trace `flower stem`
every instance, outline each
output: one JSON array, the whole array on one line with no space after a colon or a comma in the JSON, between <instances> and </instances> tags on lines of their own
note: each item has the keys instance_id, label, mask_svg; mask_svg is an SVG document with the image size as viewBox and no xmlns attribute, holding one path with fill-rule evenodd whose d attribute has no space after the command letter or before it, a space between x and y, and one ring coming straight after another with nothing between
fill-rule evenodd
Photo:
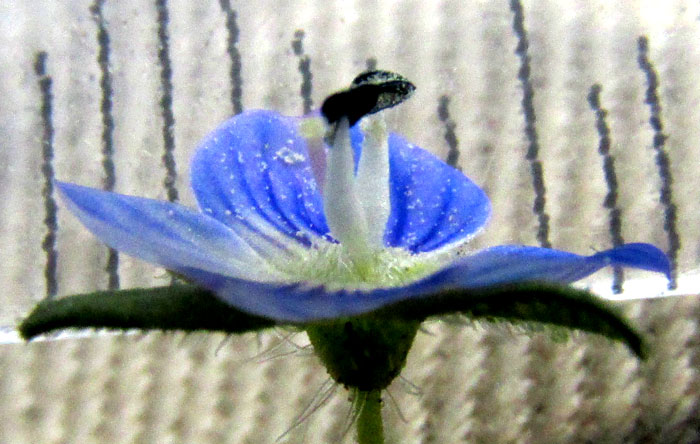
<instances>
[{"instance_id":1,"label":"flower stem","mask_svg":"<svg viewBox=\"0 0 700 444\"><path fill-rule=\"evenodd\" d=\"M358 444L384 444L384 440L383 425L381 413L381 390L374 390L369 392L361 391L357 392L358 399L355 405L355 409L359 410L357 422L357 434Z\"/></svg>"}]
</instances>

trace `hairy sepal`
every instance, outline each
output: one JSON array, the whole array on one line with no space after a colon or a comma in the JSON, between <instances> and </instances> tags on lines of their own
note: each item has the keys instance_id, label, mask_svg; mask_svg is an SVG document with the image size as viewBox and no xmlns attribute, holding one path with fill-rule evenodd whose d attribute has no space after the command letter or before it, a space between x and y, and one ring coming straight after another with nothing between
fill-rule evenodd
<instances>
[{"instance_id":1,"label":"hairy sepal","mask_svg":"<svg viewBox=\"0 0 700 444\"><path fill-rule=\"evenodd\" d=\"M131 329L193 332L198 331L232 333L242 333L259 330L275 326L276 321L237 310L216 298L212 293L197 286L177 284L172 286L123 290L103 291L69 296L40 302L20 324L18 329L23 338L28 340L36 336L60 329L75 328L87 328L121 330L126 331Z\"/></svg>"},{"instance_id":2,"label":"hairy sepal","mask_svg":"<svg viewBox=\"0 0 700 444\"><path fill-rule=\"evenodd\" d=\"M425 297L409 299L383 307L373 313L375 317L396 318L406 321L413 320L421 322L429 317L453 314L462 314L472 321L504 322L527 327L534 325L541 325L559 333L556 337L561 337L561 331L569 330L599 335L626 345L630 351L641 359L645 359L646 351L643 338L619 312L615 307L586 290L564 285L534 282L490 287L478 290L453 289L444 291Z\"/></svg>"}]
</instances>

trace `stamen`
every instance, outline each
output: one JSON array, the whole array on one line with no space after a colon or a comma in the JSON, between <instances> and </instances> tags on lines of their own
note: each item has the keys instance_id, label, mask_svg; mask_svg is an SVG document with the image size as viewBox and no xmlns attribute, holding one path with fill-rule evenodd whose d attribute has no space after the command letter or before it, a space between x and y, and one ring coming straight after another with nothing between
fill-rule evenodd
<instances>
[{"instance_id":1,"label":"stamen","mask_svg":"<svg viewBox=\"0 0 700 444\"><path fill-rule=\"evenodd\" d=\"M365 136L356 179L358 193L366 218L368 229L368 240L371 246L379 248L384 246L383 240L386 226L390 213L389 165L387 132L385 120L381 114L366 117L362 123Z\"/></svg>"},{"instance_id":2,"label":"stamen","mask_svg":"<svg viewBox=\"0 0 700 444\"><path fill-rule=\"evenodd\" d=\"M324 210L328 225L334 237L345 247L352 258L362 260L370 254L368 239L368 228L363 206L359 198L354 173L354 157L349 135L349 123L347 118L343 118L335 124L335 132L329 136L331 147L327 154L327 164L323 198Z\"/></svg>"},{"instance_id":3,"label":"stamen","mask_svg":"<svg viewBox=\"0 0 700 444\"><path fill-rule=\"evenodd\" d=\"M399 104L409 98L415 89L414 85L400 75L386 71L368 71L357 76L348 89L337 92L325 99L320 111L328 124L324 139L331 148L326 155L325 181L317 180L323 187L323 198L325 215L331 232L347 252L352 268L363 278L370 267L372 255L384 247L383 238L390 211L388 144L386 126L382 117L372 119L365 129L365 138L356 178L354 156L348 129L363 118ZM312 167L317 178L321 169L314 157L321 158L317 131L310 122L301 129L307 141Z\"/></svg>"}]
</instances>

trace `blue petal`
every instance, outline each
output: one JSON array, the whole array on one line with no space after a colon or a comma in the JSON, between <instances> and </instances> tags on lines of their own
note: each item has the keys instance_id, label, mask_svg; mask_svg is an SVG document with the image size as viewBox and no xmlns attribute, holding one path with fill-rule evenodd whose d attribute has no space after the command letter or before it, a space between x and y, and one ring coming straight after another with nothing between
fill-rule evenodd
<instances>
[{"instance_id":1,"label":"blue petal","mask_svg":"<svg viewBox=\"0 0 700 444\"><path fill-rule=\"evenodd\" d=\"M491 248L465 258L434 274L405 287L387 288L372 290L350 290L328 291L322 286L311 287L303 284L281 285L258 283L192 270L185 273L201 285L213 291L224 301L236 307L253 313L282 321L301 322L358 315L398 301L428 296L444 290L457 289L478 289L491 286L527 282L569 283L582 278L608 265L628 266L668 274L670 269L667 256L655 247L647 244L628 244L587 257L566 252L535 247L505 246Z\"/></svg>"},{"instance_id":2,"label":"blue petal","mask_svg":"<svg viewBox=\"0 0 700 444\"><path fill-rule=\"evenodd\" d=\"M391 189L391 212L385 236L385 244L394 247L401 247L415 253L431 251L456 242L465 240L477 233L484 226L490 215L490 201L483 191L463 174L427 151L409 143L400 136L392 133L389 137L390 175ZM361 152L362 134L357 124L351 132L351 136L357 159Z\"/></svg>"},{"instance_id":3,"label":"blue petal","mask_svg":"<svg viewBox=\"0 0 700 444\"><path fill-rule=\"evenodd\" d=\"M297 126L297 119L283 116L271 111L256 110L245 112L228 120L207 136L194 156L191 167L191 178L192 186L200 207L215 218L228 225L246 224L251 219L261 219L273 229L304 245L309 245L313 236L330 237L323 210L322 200L312 173L305 141L300 135Z\"/></svg>"},{"instance_id":4,"label":"blue petal","mask_svg":"<svg viewBox=\"0 0 700 444\"><path fill-rule=\"evenodd\" d=\"M57 186L69 209L89 230L110 247L130 255L175 271L194 268L227 275L249 278L270 278L269 263L228 227L212 218L183 206L166 202L108 192L68 183L56 182Z\"/></svg>"},{"instance_id":5,"label":"blue petal","mask_svg":"<svg viewBox=\"0 0 700 444\"><path fill-rule=\"evenodd\" d=\"M347 290L329 291L322 286L311 287L302 283L288 284L279 284L250 281L194 269L180 271L188 278L199 285L212 291L223 301L237 308L254 314L284 322L304 322L322 319L331 319L356 315L371 311L389 303L424 294L425 290L420 289L416 291L406 288L379 289L372 291Z\"/></svg>"},{"instance_id":6,"label":"blue petal","mask_svg":"<svg viewBox=\"0 0 700 444\"><path fill-rule=\"evenodd\" d=\"M479 288L495 285L524 282L539 281L557 283L567 283L579 280L607 266L625 266L663 273L670 277L670 263L666 255L652 244L633 243L597 253L591 256L582 256L562 251L535 247L512 245L499 246L487 249L461 259L450 267L433 276L444 285L449 284L462 288Z\"/></svg>"}]
</instances>

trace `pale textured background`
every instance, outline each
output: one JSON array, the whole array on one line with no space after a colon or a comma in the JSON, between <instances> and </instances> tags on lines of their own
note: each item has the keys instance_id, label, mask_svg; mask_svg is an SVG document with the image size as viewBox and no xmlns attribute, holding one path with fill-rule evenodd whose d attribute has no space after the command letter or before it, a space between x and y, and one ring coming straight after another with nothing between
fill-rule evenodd
<instances>
[{"instance_id":1,"label":"pale textured background","mask_svg":"<svg viewBox=\"0 0 700 444\"><path fill-rule=\"evenodd\" d=\"M461 169L487 190L494 204L494 218L474 248L512 241L537 245L538 218L532 209L535 198L518 71L522 60L514 52L518 42L509 1L243 1L117 1L0 1L0 286L3 290L0 325L12 325L47 293L44 209L52 197L41 194L48 176L100 187L113 161L116 191L166 199L162 95L172 95L173 131L174 188L184 204L194 203L187 185L188 160L199 138L240 107L274 109L294 115L304 111L300 65L308 56L313 104L347 83L374 57L380 67L402 73L419 87L413 99L391 114L391 127L446 159L450 150L445 128L454 124ZM680 291L699 287L692 273L700 263L700 145L700 4L696 1L578 1L524 1L536 124L549 224L548 240L555 247L583 253L611 246L610 211L603 204L607 191L593 112L586 99L592 84L602 84L601 103L608 111L623 240L648 241L672 252L669 233L676 229L682 242L677 252ZM406 422L387 401L385 415L391 443L700 443L700 298L690 296L621 304L634 323L647 334L653 349L651 360L642 365L622 347L584 336L560 345L539 334L529 338L495 330L430 323L417 340L404 375L423 392L415 397L399 381L390 388ZM254 355L280 340L274 335L232 337L220 347L222 336L153 334L0 346L0 443L272 443L291 423L327 378L316 359L302 354L261 362ZM59 206L55 245L58 261L54 272L58 296L108 287L107 250ZM662 187L645 97L647 78L637 63L639 36L649 37L649 59L658 74L658 95L671 175L670 202L678 208L676 218L664 227L664 214L670 207L659 202ZM341 388L328 403L287 436L282 442L334 443L340 441L349 405ZM42 96L34 66L39 51L47 52L46 73L52 80L53 161L42 158ZM156 269L120 255L116 275L123 288L167 283ZM112 155L103 155L103 104L113 117ZM442 95L449 97L447 124L437 111ZM105 102L101 81L107 72L113 89ZM166 35L168 50L159 58L159 44ZM173 73L162 76L164 59L168 59Z\"/></svg>"}]
</instances>

